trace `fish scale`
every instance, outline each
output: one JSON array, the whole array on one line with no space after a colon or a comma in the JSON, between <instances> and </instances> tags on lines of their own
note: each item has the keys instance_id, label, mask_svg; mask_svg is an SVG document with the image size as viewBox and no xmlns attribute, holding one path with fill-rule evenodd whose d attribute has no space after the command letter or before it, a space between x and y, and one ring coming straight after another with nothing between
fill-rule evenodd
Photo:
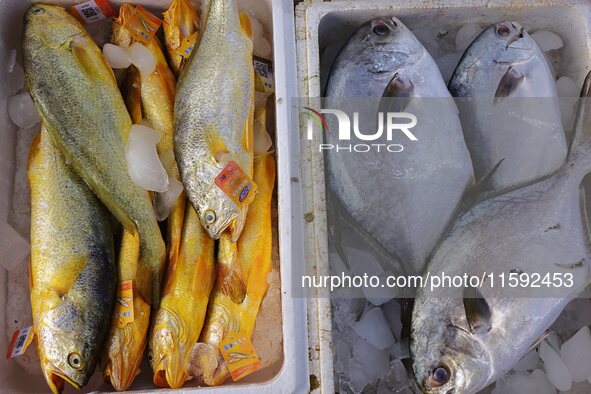
<instances>
[{"instance_id":1,"label":"fish scale","mask_svg":"<svg viewBox=\"0 0 591 394\"><path fill-rule=\"evenodd\" d=\"M52 143L44 127L31 149L28 174L31 188L31 264L30 269L31 303L38 350L44 375L52 391L56 393L63 389L65 379L77 387L84 387L94 371L100 349L108 331L117 280L110 215L106 209L89 188L68 165ZM77 355L83 367L76 368L71 364L70 355Z\"/></svg>"},{"instance_id":2,"label":"fish scale","mask_svg":"<svg viewBox=\"0 0 591 394\"><path fill-rule=\"evenodd\" d=\"M27 86L45 124L56 146L72 165L74 169L129 232L140 234L141 262L151 272L146 279L133 284L155 308L159 301L162 269L165 256L165 245L148 195L133 184L128 174L124 149L131 126L131 121L118 88L112 71L96 45L78 21L59 6L33 5L26 14L23 41L24 66Z\"/></svg>"},{"instance_id":3,"label":"fish scale","mask_svg":"<svg viewBox=\"0 0 591 394\"><path fill-rule=\"evenodd\" d=\"M427 269L433 276L445 272L448 276L469 274L481 277L484 273L495 274L496 285L487 284L478 289L475 298L467 296L463 287L438 288L432 292L426 289L419 289L412 314L411 345L414 372L418 384L425 393L448 393L450 389L460 393L476 393L513 367L533 346L556 319L565 306L589 284L591 255L588 234L589 225L581 183L586 174L591 172L591 150L589 98L591 91L591 77L587 75L575 134L567 162L557 173L540 181L502 193L493 194L477 203L458 216L453 226L434 252ZM528 287L515 289L501 288L498 275L513 272L530 274L572 276L572 286L561 286L536 291ZM436 370L444 380L438 380L434 375Z\"/></svg>"}]
</instances>

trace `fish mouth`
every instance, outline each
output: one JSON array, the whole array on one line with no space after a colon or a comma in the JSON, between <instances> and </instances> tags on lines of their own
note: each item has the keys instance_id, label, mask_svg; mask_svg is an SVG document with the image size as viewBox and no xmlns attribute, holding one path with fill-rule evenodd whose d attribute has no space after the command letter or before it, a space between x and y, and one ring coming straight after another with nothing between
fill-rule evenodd
<instances>
[{"instance_id":1,"label":"fish mouth","mask_svg":"<svg viewBox=\"0 0 591 394\"><path fill-rule=\"evenodd\" d=\"M65 382L69 383L79 391L83 385L73 380L64 372L51 363L46 363L43 372L46 380L51 390L55 394L59 394L64 390Z\"/></svg>"},{"instance_id":2,"label":"fish mouth","mask_svg":"<svg viewBox=\"0 0 591 394\"><path fill-rule=\"evenodd\" d=\"M106 382L111 384L117 391L125 391L130 387L136 377L140 372L139 365L142 359L143 348L139 356L134 359L130 365L123 360L124 359L123 355L113 356L109 357L104 369L103 375Z\"/></svg>"},{"instance_id":3,"label":"fish mouth","mask_svg":"<svg viewBox=\"0 0 591 394\"><path fill-rule=\"evenodd\" d=\"M182 362L182 355L175 357L166 356L158 363L158 367L154 368L153 383L159 387L169 387L173 389L178 389L182 387L186 381L190 380Z\"/></svg>"}]
</instances>

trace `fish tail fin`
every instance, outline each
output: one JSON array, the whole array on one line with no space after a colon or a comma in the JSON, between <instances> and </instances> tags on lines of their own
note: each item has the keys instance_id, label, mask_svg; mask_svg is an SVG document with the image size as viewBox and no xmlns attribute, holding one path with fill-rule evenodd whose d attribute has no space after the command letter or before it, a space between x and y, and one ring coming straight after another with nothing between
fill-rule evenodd
<instances>
[{"instance_id":1,"label":"fish tail fin","mask_svg":"<svg viewBox=\"0 0 591 394\"><path fill-rule=\"evenodd\" d=\"M218 263L217 279L218 283L217 285L221 292L227 295L234 302L238 304L242 303L246 295L246 287L244 283L242 273L238 259L237 243L232 241L230 233L226 231L222 235L219 242Z\"/></svg>"},{"instance_id":2,"label":"fish tail fin","mask_svg":"<svg viewBox=\"0 0 591 394\"><path fill-rule=\"evenodd\" d=\"M582 88L578 105L572 139L568 154L567 167L575 167L581 178L591 172L591 72L589 72L586 77Z\"/></svg>"},{"instance_id":3,"label":"fish tail fin","mask_svg":"<svg viewBox=\"0 0 591 394\"><path fill-rule=\"evenodd\" d=\"M246 11L241 11L239 15L239 17L241 29L247 37L251 40L253 39L253 35L252 26L249 15Z\"/></svg>"}]
</instances>

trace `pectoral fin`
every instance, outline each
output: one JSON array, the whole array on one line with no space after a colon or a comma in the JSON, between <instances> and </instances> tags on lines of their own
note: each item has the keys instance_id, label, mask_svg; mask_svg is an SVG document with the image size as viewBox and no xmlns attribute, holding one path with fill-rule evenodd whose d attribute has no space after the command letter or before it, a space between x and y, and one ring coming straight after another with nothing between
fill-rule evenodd
<instances>
[{"instance_id":1,"label":"pectoral fin","mask_svg":"<svg viewBox=\"0 0 591 394\"><path fill-rule=\"evenodd\" d=\"M408 99L413 96L414 86L411 80L397 73L396 73L390 81L383 92L382 99L379 106L381 112L385 113L390 112L404 112L404 108L406 108L408 104Z\"/></svg>"},{"instance_id":2,"label":"pectoral fin","mask_svg":"<svg viewBox=\"0 0 591 394\"><path fill-rule=\"evenodd\" d=\"M252 27L251 23L250 18L247 12L243 11L241 11L239 17L240 21L241 29L245 34L248 37L252 40L253 36Z\"/></svg>"},{"instance_id":3,"label":"pectoral fin","mask_svg":"<svg viewBox=\"0 0 591 394\"><path fill-rule=\"evenodd\" d=\"M465 209L475 204L484 193L485 192L490 181L500 166L504 159L501 159L490 171L475 184L468 189L465 194L461 204L461 209Z\"/></svg>"},{"instance_id":4,"label":"pectoral fin","mask_svg":"<svg viewBox=\"0 0 591 394\"><path fill-rule=\"evenodd\" d=\"M489 305L478 289L471 287L464 289L463 302L467 320L472 332L489 331L491 327L491 321L492 313Z\"/></svg>"},{"instance_id":5,"label":"pectoral fin","mask_svg":"<svg viewBox=\"0 0 591 394\"><path fill-rule=\"evenodd\" d=\"M509 67L507 71L503 76L500 81L495 94L494 105L500 103L504 98L508 97L520 86L524 79L524 75L520 72L516 70L511 67Z\"/></svg>"}]
</instances>

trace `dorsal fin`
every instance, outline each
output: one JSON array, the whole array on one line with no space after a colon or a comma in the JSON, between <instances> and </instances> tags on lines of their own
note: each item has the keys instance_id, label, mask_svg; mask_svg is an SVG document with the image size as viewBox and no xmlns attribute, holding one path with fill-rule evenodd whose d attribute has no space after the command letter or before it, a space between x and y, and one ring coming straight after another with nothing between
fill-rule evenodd
<instances>
[{"instance_id":1,"label":"dorsal fin","mask_svg":"<svg viewBox=\"0 0 591 394\"><path fill-rule=\"evenodd\" d=\"M468 188L465 193L462 201L460 207L461 210L464 210L478 202L481 196L485 194L486 189L490 181L500 166L504 159L501 159L489 172L476 183Z\"/></svg>"}]
</instances>

